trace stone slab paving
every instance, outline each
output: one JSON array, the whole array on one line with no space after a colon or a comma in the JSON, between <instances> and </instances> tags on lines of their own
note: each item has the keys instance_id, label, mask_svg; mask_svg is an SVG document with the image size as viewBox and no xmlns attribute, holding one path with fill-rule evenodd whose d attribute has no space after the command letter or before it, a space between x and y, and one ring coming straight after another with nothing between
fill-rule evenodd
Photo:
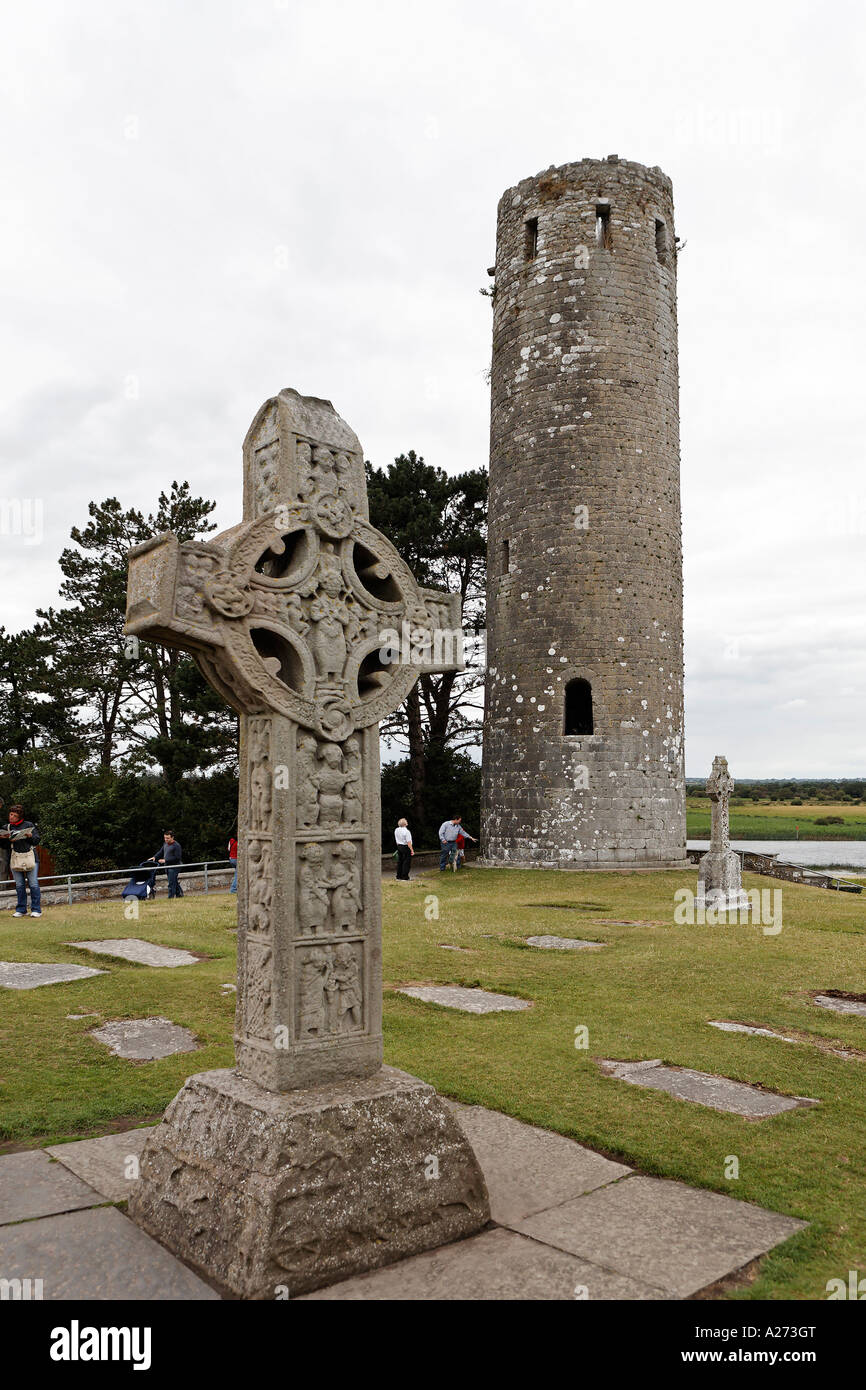
<instances>
[{"instance_id":1,"label":"stone slab paving","mask_svg":"<svg viewBox=\"0 0 866 1390\"><path fill-rule=\"evenodd\" d=\"M195 1036L190 1030L161 1017L152 1017L143 1019L112 1021L92 1031L90 1036L109 1047L110 1051L120 1057L133 1060L152 1060L195 1050L199 1047Z\"/></svg>"},{"instance_id":2,"label":"stone slab paving","mask_svg":"<svg viewBox=\"0 0 866 1390\"><path fill-rule=\"evenodd\" d=\"M106 973L101 970L72 964L19 962L0 962L0 987L12 989L30 989L46 985L82 979Z\"/></svg>"},{"instance_id":3,"label":"stone slab paving","mask_svg":"<svg viewBox=\"0 0 866 1390\"><path fill-rule=\"evenodd\" d=\"M526 937L527 944L540 949L566 951L583 950L583 949L598 950L602 949L605 943L547 935Z\"/></svg>"},{"instance_id":4,"label":"stone slab paving","mask_svg":"<svg viewBox=\"0 0 866 1390\"><path fill-rule=\"evenodd\" d=\"M172 968L199 963L199 958L185 950L167 947L136 938L124 938L87 941L67 942L66 945L93 953L107 955L143 965L165 968Z\"/></svg>"},{"instance_id":5,"label":"stone slab paving","mask_svg":"<svg viewBox=\"0 0 866 1390\"><path fill-rule=\"evenodd\" d=\"M767 1028L726 1021L710 1021L710 1026L723 1031L735 1033L741 1033L756 1036L761 1036L773 1038L793 1044L800 1044L801 1040L783 1035Z\"/></svg>"},{"instance_id":6,"label":"stone slab paving","mask_svg":"<svg viewBox=\"0 0 866 1390\"><path fill-rule=\"evenodd\" d=\"M513 997L476 988L468 988L453 986L405 986L399 988L396 992L421 1000L438 1004L442 1006L475 1014L484 1014L497 1011L517 1011L531 1008L531 1002Z\"/></svg>"},{"instance_id":7,"label":"stone slab paving","mask_svg":"<svg viewBox=\"0 0 866 1390\"><path fill-rule=\"evenodd\" d=\"M683 1298L742 1267L807 1224L727 1197L640 1175L571 1140L484 1108L447 1102L474 1148L488 1185L494 1226L482 1233L304 1296L313 1300L635 1300ZM123 1175L128 1155L141 1152L152 1126L0 1158L0 1220L21 1224L0 1225L0 1267L5 1277L43 1278L45 1298L212 1299L219 1295L119 1212L97 1204L127 1198L132 1182Z\"/></svg>"},{"instance_id":8,"label":"stone slab paving","mask_svg":"<svg viewBox=\"0 0 866 1390\"><path fill-rule=\"evenodd\" d=\"M598 1063L604 1073L614 1078L637 1086L664 1091L675 1098L696 1103L721 1111L758 1119L805 1106L818 1105L818 1101L810 1098L785 1096L726 1078L700 1072L691 1069L665 1066L658 1060L633 1063L602 1059Z\"/></svg>"},{"instance_id":9,"label":"stone slab paving","mask_svg":"<svg viewBox=\"0 0 866 1390\"><path fill-rule=\"evenodd\" d=\"M61 1164L85 1183L103 1199L115 1202L127 1200L136 1178L127 1176L130 1167L128 1160L132 1157L138 1158L154 1126L129 1130L94 1139L83 1140L52 1146L45 1151Z\"/></svg>"},{"instance_id":10,"label":"stone slab paving","mask_svg":"<svg viewBox=\"0 0 866 1390\"><path fill-rule=\"evenodd\" d=\"M64 1166L53 1162L46 1152L39 1148L0 1157L0 1225L96 1206L104 1200L99 1193ZM0 1265L0 1274L5 1273Z\"/></svg>"},{"instance_id":11,"label":"stone slab paving","mask_svg":"<svg viewBox=\"0 0 866 1390\"><path fill-rule=\"evenodd\" d=\"M855 1015L866 1017L866 1002L822 994L814 996L813 1002L821 1008L828 1009L842 1014Z\"/></svg>"},{"instance_id":12,"label":"stone slab paving","mask_svg":"<svg viewBox=\"0 0 866 1390\"><path fill-rule=\"evenodd\" d=\"M804 1227L808 1223L679 1183L645 1177L560 1135L537 1129L495 1112L449 1102L478 1156L488 1185L495 1228L466 1240L304 1296L309 1300L573 1300L577 1298L623 1300L684 1298L736 1271ZM558 1254L575 1260L576 1264L561 1264Z\"/></svg>"},{"instance_id":13,"label":"stone slab paving","mask_svg":"<svg viewBox=\"0 0 866 1390\"><path fill-rule=\"evenodd\" d=\"M487 1301L600 1299L621 1300L649 1300L666 1298L665 1293L630 1277L591 1264L548 1245L524 1238L513 1231L497 1228L454 1244L411 1258L393 1266L305 1295L298 1301L463 1300Z\"/></svg>"},{"instance_id":14,"label":"stone slab paving","mask_svg":"<svg viewBox=\"0 0 866 1390\"><path fill-rule=\"evenodd\" d=\"M0 1227L0 1268L4 1278L42 1278L44 1300L108 1300L121 1298L125 1301L188 1300L218 1300L218 1294L114 1207L103 1207Z\"/></svg>"},{"instance_id":15,"label":"stone slab paving","mask_svg":"<svg viewBox=\"0 0 866 1390\"><path fill-rule=\"evenodd\" d=\"M632 1170L623 1164L611 1161L563 1136L531 1126L506 1115L481 1107L449 1102L470 1142L483 1171L490 1195L492 1220L502 1225L559 1204L629 1174Z\"/></svg>"},{"instance_id":16,"label":"stone slab paving","mask_svg":"<svg viewBox=\"0 0 866 1390\"><path fill-rule=\"evenodd\" d=\"M520 1232L662 1291L669 1297L684 1298L734 1272L809 1224L718 1194L695 1189L679 1183L635 1174L565 1204L512 1223Z\"/></svg>"}]
</instances>

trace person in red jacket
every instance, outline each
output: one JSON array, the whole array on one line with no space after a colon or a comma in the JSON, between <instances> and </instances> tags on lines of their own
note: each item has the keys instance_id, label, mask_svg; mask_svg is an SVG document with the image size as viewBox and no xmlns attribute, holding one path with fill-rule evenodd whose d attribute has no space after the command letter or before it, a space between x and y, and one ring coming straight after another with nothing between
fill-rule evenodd
<instances>
[{"instance_id":1,"label":"person in red jacket","mask_svg":"<svg viewBox=\"0 0 866 1390\"><path fill-rule=\"evenodd\" d=\"M476 837L471 836L461 825L459 831L456 841L456 850L453 861L453 871L456 872L461 866L465 856L465 848L467 838L476 842Z\"/></svg>"},{"instance_id":2,"label":"person in red jacket","mask_svg":"<svg viewBox=\"0 0 866 1390\"><path fill-rule=\"evenodd\" d=\"M230 893L236 893L238 885L237 865L238 849L238 840L233 836L229 838L228 847L228 856L234 867L234 876L230 888Z\"/></svg>"}]
</instances>

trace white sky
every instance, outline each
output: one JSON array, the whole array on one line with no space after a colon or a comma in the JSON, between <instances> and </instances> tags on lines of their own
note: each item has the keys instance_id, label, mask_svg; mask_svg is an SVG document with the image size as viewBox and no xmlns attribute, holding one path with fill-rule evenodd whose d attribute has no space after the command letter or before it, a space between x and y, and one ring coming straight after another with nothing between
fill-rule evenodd
<instances>
[{"instance_id":1,"label":"white sky","mask_svg":"<svg viewBox=\"0 0 866 1390\"><path fill-rule=\"evenodd\" d=\"M716 751L728 755L734 777L866 773L866 487L863 464L864 180L864 24L859 3L579 3L349 3L276 1L33 3L6 8L0 64L2 219L0 227L0 449L3 497L43 499L43 538L0 534L0 622L15 631L57 597L57 557L73 524L85 524L87 501L111 495L147 510L175 476L218 501L222 527L240 518L240 442L260 402L285 385L332 399L379 466L412 447L451 472L487 461L490 304L478 294L493 258L496 202L505 187L552 164L611 153L663 167L674 180L678 234L689 242L679 264L682 443L686 569L687 773L704 776Z\"/></svg>"}]
</instances>

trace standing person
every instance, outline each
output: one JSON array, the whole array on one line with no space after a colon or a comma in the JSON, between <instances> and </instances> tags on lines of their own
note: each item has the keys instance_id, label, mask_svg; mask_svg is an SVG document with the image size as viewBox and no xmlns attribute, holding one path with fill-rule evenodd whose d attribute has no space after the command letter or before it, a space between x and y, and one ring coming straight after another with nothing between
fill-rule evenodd
<instances>
[{"instance_id":1,"label":"standing person","mask_svg":"<svg viewBox=\"0 0 866 1390\"><path fill-rule=\"evenodd\" d=\"M414 854L413 843L406 818L400 818L394 832L397 851L397 858L396 877L398 881L409 881L411 860Z\"/></svg>"},{"instance_id":2,"label":"standing person","mask_svg":"<svg viewBox=\"0 0 866 1390\"><path fill-rule=\"evenodd\" d=\"M238 883L237 865L238 851L238 842L235 836L229 838L228 847L228 856L234 867L234 874L230 888L230 893L237 893Z\"/></svg>"},{"instance_id":3,"label":"standing person","mask_svg":"<svg viewBox=\"0 0 866 1390\"><path fill-rule=\"evenodd\" d=\"M10 866L16 889L17 902L14 917L21 918L27 916L27 887L30 891L30 914L32 918L41 918L41 894L38 879L38 864L35 849L41 839L38 828L33 821L24 818L23 807L19 804L12 804L9 809L9 821L0 832L0 838L10 850Z\"/></svg>"},{"instance_id":4,"label":"standing person","mask_svg":"<svg viewBox=\"0 0 866 1390\"><path fill-rule=\"evenodd\" d=\"M172 898L184 896L179 880L179 871L178 867L182 862L182 849L180 845L175 839L173 830L166 830L163 835L164 842L162 848L153 857L153 862L164 866L168 883L168 898Z\"/></svg>"},{"instance_id":5,"label":"standing person","mask_svg":"<svg viewBox=\"0 0 866 1390\"><path fill-rule=\"evenodd\" d=\"M2 875L2 881L5 882L7 878L11 878L10 863L10 854L9 841L3 837L3 833L0 829L0 875ZM0 811L4 804L0 798Z\"/></svg>"},{"instance_id":6,"label":"standing person","mask_svg":"<svg viewBox=\"0 0 866 1390\"><path fill-rule=\"evenodd\" d=\"M460 868L465 855L465 846L467 838L476 842L476 837L474 837L466 831L460 824L459 831L456 842L456 850L452 866L455 873Z\"/></svg>"},{"instance_id":7,"label":"standing person","mask_svg":"<svg viewBox=\"0 0 866 1390\"><path fill-rule=\"evenodd\" d=\"M439 869L445 871L456 853L456 843L460 830L461 816L456 816L443 822L439 829L439 838L441 851Z\"/></svg>"}]
</instances>

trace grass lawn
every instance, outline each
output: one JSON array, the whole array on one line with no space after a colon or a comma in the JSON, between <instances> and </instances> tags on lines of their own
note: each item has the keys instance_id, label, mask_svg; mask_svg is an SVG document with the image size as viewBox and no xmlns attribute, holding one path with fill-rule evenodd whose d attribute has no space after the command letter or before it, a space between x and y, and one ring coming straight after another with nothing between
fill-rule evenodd
<instances>
[{"instance_id":1,"label":"grass lawn","mask_svg":"<svg viewBox=\"0 0 866 1390\"><path fill-rule=\"evenodd\" d=\"M103 1133L110 1127L104 1122L126 1117L143 1119L160 1114L189 1073L233 1065L232 1041L235 994L222 996L221 984L235 981L235 898L221 894L142 904L139 921L125 920L121 900L46 908L41 921L13 920L10 911L0 914L0 960L68 962L104 970L106 974L30 990L0 989L0 1152L4 1140L25 1140L33 1136L77 1137L86 1132ZM202 1043L203 1050L145 1063L119 1059L87 1034L105 1020L161 1015L192 1029ZM150 968L71 948L63 942L136 936L212 957L180 969ZM77 1013L98 1015L75 1021L65 1016Z\"/></svg>"},{"instance_id":2,"label":"grass lawn","mask_svg":"<svg viewBox=\"0 0 866 1390\"><path fill-rule=\"evenodd\" d=\"M695 871L649 874L514 872L471 868L456 876L428 872L405 888L385 882L385 1060L424 1078L449 1096L484 1105L561 1132L651 1173L706 1187L810 1221L812 1226L765 1260L756 1283L730 1296L744 1298L826 1298L826 1281L866 1267L866 1060L843 1060L813 1046L720 1032L707 1026L710 1018L754 1023L866 1051L866 1020L819 1010L806 992L833 988L866 994L866 899L746 876L746 887L783 888L783 931L773 937L752 926L678 926L673 923L673 892L695 882ZM222 997L219 986L234 977L233 898L215 895L146 905L138 923L126 921L117 902L49 909L40 924L0 918L0 959L83 962L108 967L108 975L29 991L3 991L0 1030L0 1140L34 1144L106 1130L120 1117L141 1122L161 1111L189 1073L230 1064L234 996ZM665 1060L818 1100L822 1104L756 1122L716 1112L603 1077L594 1062L597 1057ZM100 1020L157 1013L192 1028L204 1045L201 1051L147 1064L116 1059L86 1034ZM533 1000L527 1012L472 1017L397 995L392 986L413 981L477 985ZM62 945L64 940L135 934L211 956L195 966L161 970L87 956ZM608 943L602 951L555 953L526 948L523 937L533 934L569 935ZM589 1049L574 1048L576 1027L589 1028ZM739 1180L724 1178L730 1155L739 1158ZM650 921L659 925L615 926L603 918ZM66 1020L67 1013L98 1013L98 1019Z\"/></svg>"},{"instance_id":3,"label":"grass lawn","mask_svg":"<svg viewBox=\"0 0 866 1390\"><path fill-rule=\"evenodd\" d=\"M785 802L758 803L747 800L738 805L735 797L730 806L731 837L738 840L794 839L809 840L866 840L866 806L843 803L811 803L798 806ZM709 838L711 817L709 797L690 793L687 797L687 833L689 838ZM814 822L828 816L839 816L844 820L842 825L819 825Z\"/></svg>"}]
</instances>

